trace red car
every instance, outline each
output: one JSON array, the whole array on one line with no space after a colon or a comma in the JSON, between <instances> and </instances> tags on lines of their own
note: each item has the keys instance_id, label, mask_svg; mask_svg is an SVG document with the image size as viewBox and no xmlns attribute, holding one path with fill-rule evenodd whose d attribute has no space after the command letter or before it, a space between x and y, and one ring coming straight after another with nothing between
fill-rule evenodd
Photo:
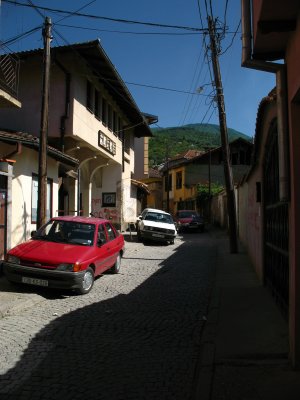
<instances>
[{"instance_id":1,"label":"red car","mask_svg":"<svg viewBox=\"0 0 300 400\"><path fill-rule=\"evenodd\" d=\"M186 230L199 230L203 233L205 226L203 218L194 210L178 210L175 219L177 226L178 233Z\"/></svg>"},{"instance_id":2,"label":"red car","mask_svg":"<svg viewBox=\"0 0 300 400\"><path fill-rule=\"evenodd\" d=\"M114 273L118 273L121 265L121 258L124 253L124 237L111 224L108 220L100 218L66 216L53 218L37 231L33 232L30 240L15 247L9 251L3 264L3 271L8 281L53 288L73 289L80 294L86 294L92 289L95 277L109 269Z\"/></svg>"}]
</instances>

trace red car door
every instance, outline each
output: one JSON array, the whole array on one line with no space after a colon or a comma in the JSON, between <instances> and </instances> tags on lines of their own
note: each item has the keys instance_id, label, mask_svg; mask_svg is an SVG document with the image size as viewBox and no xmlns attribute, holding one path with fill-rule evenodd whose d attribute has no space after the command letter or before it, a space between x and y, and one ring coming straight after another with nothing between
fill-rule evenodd
<instances>
[{"instance_id":1,"label":"red car door","mask_svg":"<svg viewBox=\"0 0 300 400\"><path fill-rule=\"evenodd\" d=\"M107 222L106 221L105 225L108 241L108 255L109 253L108 262L108 267L112 267L115 263L120 250L119 247L119 242L117 238L117 234L115 230L111 224Z\"/></svg>"},{"instance_id":2,"label":"red car door","mask_svg":"<svg viewBox=\"0 0 300 400\"><path fill-rule=\"evenodd\" d=\"M105 228L104 224L100 224L98 225L97 238L97 242L96 244L99 255L95 263L96 270L95 271L95 275L99 275L100 274L110 267L109 263L110 253L110 246Z\"/></svg>"}]
</instances>

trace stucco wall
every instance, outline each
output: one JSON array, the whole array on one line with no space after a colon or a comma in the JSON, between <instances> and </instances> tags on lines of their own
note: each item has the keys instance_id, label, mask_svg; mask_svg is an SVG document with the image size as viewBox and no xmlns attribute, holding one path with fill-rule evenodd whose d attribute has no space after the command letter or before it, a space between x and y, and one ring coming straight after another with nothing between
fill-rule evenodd
<instances>
[{"instance_id":1,"label":"stucco wall","mask_svg":"<svg viewBox=\"0 0 300 400\"><path fill-rule=\"evenodd\" d=\"M74 112L73 117L73 134L79 137L91 145L96 149L100 150L98 143L98 131L100 130L116 144L116 154L114 158L117 162L122 163L122 144L119 138L112 133L106 126L104 126L100 120L96 118L94 114L88 111L86 107L86 78L77 76L73 83L74 96L73 103L73 108ZM101 152L110 158L112 158L112 154L101 148ZM112 105L113 103L112 99L108 100Z\"/></svg>"},{"instance_id":2,"label":"stucco wall","mask_svg":"<svg viewBox=\"0 0 300 400\"><path fill-rule=\"evenodd\" d=\"M212 224L219 226L226 229L228 228L228 222L227 203L227 199L226 192L224 191L218 195L214 196L211 201L211 220Z\"/></svg>"},{"instance_id":3,"label":"stucco wall","mask_svg":"<svg viewBox=\"0 0 300 400\"><path fill-rule=\"evenodd\" d=\"M262 234L263 236L262 227L262 213L261 202L257 202L256 193L256 182L260 182L261 178L259 172L258 171L252 174L250 179L237 189L237 195L238 230L240 240L246 248L253 265L260 280L262 283L263 277L263 263Z\"/></svg>"},{"instance_id":4,"label":"stucco wall","mask_svg":"<svg viewBox=\"0 0 300 400\"><path fill-rule=\"evenodd\" d=\"M11 215L11 247L13 247L21 242L29 239L31 231L36 230L36 224L31 224L32 188L32 173L38 173L38 152L29 149L23 148L22 153L15 157L16 161L14 164L12 186L12 204L10 205ZM48 158L47 173L49 178L53 179L52 194L52 215L55 216L58 209L58 193L57 164L55 160Z\"/></svg>"}]
</instances>

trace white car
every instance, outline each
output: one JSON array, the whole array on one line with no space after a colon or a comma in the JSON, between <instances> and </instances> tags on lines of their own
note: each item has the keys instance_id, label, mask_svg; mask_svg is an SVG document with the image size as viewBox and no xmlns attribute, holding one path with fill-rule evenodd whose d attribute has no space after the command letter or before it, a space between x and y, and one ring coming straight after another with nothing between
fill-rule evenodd
<instances>
[{"instance_id":1,"label":"white car","mask_svg":"<svg viewBox=\"0 0 300 400\"><path fill-rule=\"evenodd\" d=\"M171 214L161 210L157 209L150 208L146 208L138 217L137 224L137 236L140 241L150 240L164 242L174 244L174 240L177 234L176 228Z\"/></svg>"}]
</instances>

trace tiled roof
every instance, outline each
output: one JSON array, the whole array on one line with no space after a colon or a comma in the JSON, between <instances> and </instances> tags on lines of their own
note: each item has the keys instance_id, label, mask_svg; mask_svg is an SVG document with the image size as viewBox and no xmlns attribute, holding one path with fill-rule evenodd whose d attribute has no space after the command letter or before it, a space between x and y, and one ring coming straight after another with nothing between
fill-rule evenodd
<instances>
[{"instance_id":1,"label":"tiled roof","mask_svg":"<svg viewBox=\"0 0 300 400\"><path fill-rule=\"evenodd\" d=\"M24 132L20 132L4 130L0 130L0 142L10 143L20 143L25 146L36 150L37 152L39 149L39 138ZM79 162L78 160L64 153L53 147L48 145L47 150L48 155L58 161L74 166L78 166Z\"/></svg>"},{"instance_id":2,"label":"tiled roof","mask_svg":"<svg viewBox=\"0 0 300 400\"><path fill-rule=\"evenodd\" d=\"M162 176L160 171L156 169L151 168L150 170L149 168L149 178L161 178Z\"/></svg>"},{"instance_id":3,"label":"tiled roof","mask_svg":"<svg viewBox=\"0 0 300 400\"><path fill-rule=\"evenodd\" d=\"M204 153L204 152L200 150L190 149L188 150L183 152L179 154L178 154L171 158L171 160L184 159L190 159L194 157L198 156Z\"/></svg>"}]
</instances>

